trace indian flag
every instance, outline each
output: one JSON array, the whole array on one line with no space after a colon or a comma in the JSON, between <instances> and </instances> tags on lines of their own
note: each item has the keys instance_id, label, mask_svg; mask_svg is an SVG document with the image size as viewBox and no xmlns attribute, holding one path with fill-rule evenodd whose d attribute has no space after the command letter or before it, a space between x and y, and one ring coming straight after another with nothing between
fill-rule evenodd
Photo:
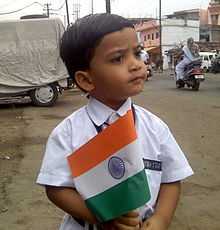
<instances>
[{"instance_id":1,"label":"indian flag","mask_svg":"<svg viewBox=\"0 0 220 230\"><path fill-rule=\"evenodd\" d=\"M133 115L130 109L125 115L121 117L77 150L68 156L68 160L76 188L85 201L87 206L97 217L101 222L113 219L142 206L150 199L150 195L149 188L140 149L134 124Z\"/></svg>"}]
</instances>

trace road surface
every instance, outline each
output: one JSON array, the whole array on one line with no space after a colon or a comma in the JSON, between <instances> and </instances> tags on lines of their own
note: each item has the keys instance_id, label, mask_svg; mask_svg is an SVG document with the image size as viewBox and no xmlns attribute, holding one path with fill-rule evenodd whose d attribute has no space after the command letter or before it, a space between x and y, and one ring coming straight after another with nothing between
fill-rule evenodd
<instances>
[{"instance_id":1,"label":"road surface","mask_svg":"<svg viewBox=\"0 0 220 230\"><path fill-rule=\"evenodd\" d=\"M220 220L219 216L220 210L220 179L219 175L220 161L220 75L207 74L206 81L201 85L201 89L197 92L187 89L183 89L179 90L175 89L175 84L171 76L166 72L162 74L157 74L146 83L143 93L134 98L135 102L148 109L163 119L169 126L178 142L181 146L194 170L195 175L183 182L181 199L174 219L170 230L220 230ZM47 138L53 127L68 115L81 106L86 103L86 99L80 91L72 90L64 92L55 106L50 108L45 108L33 107L28 103L0 104L0 119L1 123L0 142L0 230L46 230L57 229L63 215L63 212L58 209L47 200L43 188L35 184L36 177L39 169L45 145Z\"/></svg>"}]
</instances>

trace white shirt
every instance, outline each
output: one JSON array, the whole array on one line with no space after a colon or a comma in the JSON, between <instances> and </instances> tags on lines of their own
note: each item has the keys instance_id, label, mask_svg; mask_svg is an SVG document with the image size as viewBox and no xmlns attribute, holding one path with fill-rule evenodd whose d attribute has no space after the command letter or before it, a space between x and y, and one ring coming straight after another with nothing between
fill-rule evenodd
<instances>
[{"instance_id":1,"label":"white shirt","mask_svg":"<svg viewBox=\"0 0 220 230\"><path fill-rule=\"evenodd\" d=\"M148 55L147 51L143 50L141 50L140 57L142 61L147 62L149 58L149 53Z\"/></svg>"},{"instance_id":2,"label":"white shirt","mask_svg":"<svg viewBox=\"0 0 220 230\"><path fill-rule=\"evenodd\" d=\"M135 124L138 137L142 146L142 156L145 163L145 169L148 179L151 195L151 199L146 205L145 209L149 209L153 210L156 202L161 183L168 183L181 180L193 174L193 172L184 154L176 142L167 125L156 116L139 106L131 104L131 99L129 98L116 112L118 116L123 116L132 106L135 114ZM37 183L43 185L74 187L74 182L67 161L67 156L76 150L97 134L96 126L102 125L115 111L93 98L90 98L87 105L76 111L64 120L54 129L49 137L41 169L37 179ZM69 230L76 229L80 230L87 229L79 225L68 213L64 218L63 222L61 225L60 230Z\"/></svg>"},{"instance_id":3,"label":"white shirt","mask_svg":"<svg viewBox=\"0 0 220 230\"><path fill-rule=\"evenodd\" d=\"M199 57L195 57L188 47L189 46L185 46L183 47L184 57L185 57L191 61L193 61L197 59Z\"/></svg>"}]
</instances>

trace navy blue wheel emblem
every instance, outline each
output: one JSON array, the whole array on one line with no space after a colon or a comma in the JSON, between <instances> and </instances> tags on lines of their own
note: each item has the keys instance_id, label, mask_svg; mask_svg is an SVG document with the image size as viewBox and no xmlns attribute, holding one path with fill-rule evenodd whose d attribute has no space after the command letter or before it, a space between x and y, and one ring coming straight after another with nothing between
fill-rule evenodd
<instances>
[{"instance_id":1,"label":"navy blue wheel emblem","mask_svg":"<svg viewBox=\"0 0 220 230\"><path fill-rule=\"evenodd\" d=\"M108 165L108 169L112 177L116 179L120 179L124 176L125 172L125 165L122 159L118 157L111 157L109 160Z\"/></svg>"}]
</instances>

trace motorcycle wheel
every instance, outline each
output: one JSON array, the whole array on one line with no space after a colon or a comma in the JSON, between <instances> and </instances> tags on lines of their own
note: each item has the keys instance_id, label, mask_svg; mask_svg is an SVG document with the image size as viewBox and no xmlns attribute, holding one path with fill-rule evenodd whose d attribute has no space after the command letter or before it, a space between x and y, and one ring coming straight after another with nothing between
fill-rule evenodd
<instances>
[{"instance_id":1,"label":"motorcycle wheel","mask_svg":"<svg viewBox=\"0 0 220 230\"><path fill-rule=\"evenodd\" d=\"M192 88L194 91L198 91L200 86L200 81L196 79L196 80L193 81L193 85Z\"/></svg>"},{"instance_id":2,"label":"motorcycle wheel","mask_svg":"<svg viewBox=\"0 0 220 230\"><path fill-rule=\"evenodd\" d=\"M185 85L184 81L180 80L177 80L176 83L176 88L183 88Z\"/></svg>"}]
</instances>

